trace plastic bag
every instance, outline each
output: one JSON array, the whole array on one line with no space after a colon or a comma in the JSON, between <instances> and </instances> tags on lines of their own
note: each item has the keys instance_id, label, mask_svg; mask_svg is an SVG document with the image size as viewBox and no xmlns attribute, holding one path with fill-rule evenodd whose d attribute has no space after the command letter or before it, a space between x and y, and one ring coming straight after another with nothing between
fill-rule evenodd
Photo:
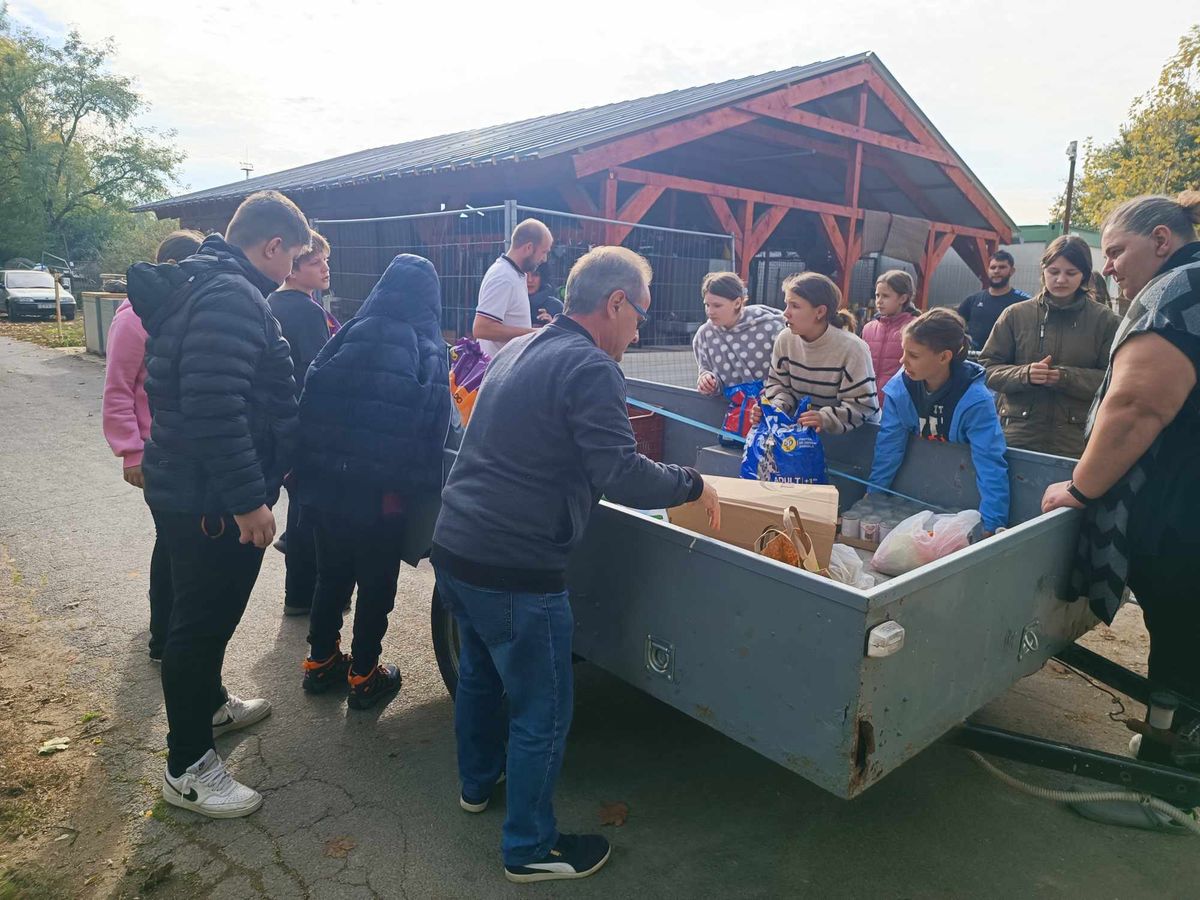
<instances>
[{"instance_id":1,"label":"plastic bag","mask_svg":"<svg viewBox=\"0 0 1200 900\"><path fill-rule=\"evenodd\" d=\"M465 427L468 422L478 390L491 358L484 353L477 342L469 338L462 338L453 347L450 352L451 365L449 383L452 400Z\"/></svg>"},{"instance_id":2,"label":"plastic bag","mask_svg":"<svg viewBox=\"0 0 1200 900\"><path fill-rule=\"evenodd\" d=\"M983 519L977 510L968 510L955 514L938 515L930 511L923 511L902 521L881 543L871 562L871 567L881 573L893 576L903 574L929 562L942 558L968 546L973 532Z\"/></svg>"},{"instance_id":3,"label":"plastic bag","mask_svg":"<svg viewBox=\"0 0 1200 900\"><path fill-rule=\"evenodd\" d=\"M758 380L723 388L728 404L722 430L746 437L751 427L750 412L763 388L763 381ZM722 438L723 443L732 439Z\"/></svg>"},{"instance_id":4,"label":"plastic bag","mask_svg":"<svg viewBox=\"0 0 1200 900\"><path fill-rule=\"evenodd\" d=\"M875 586L875 578L865 571L865 567L857 552L853 548L843 544L834 544L828 569L828 576L834 581L865 590Z\"/></svg>"},{"instance_id":5,"label":"plastic bag","mask_svg":"<svg viewBox=\"0 0 1200 900\"><path fill-rule=\"evenodd\" d=\"M814 429L798 425L795 418L769 405L762 405L762 419L747 436L740 477L762 481L806 484L827 484L826 466L820 437ZM806 397L801 399L796 412L797 417L808 410L809 401Z\"/></svg>"}]
</instances>

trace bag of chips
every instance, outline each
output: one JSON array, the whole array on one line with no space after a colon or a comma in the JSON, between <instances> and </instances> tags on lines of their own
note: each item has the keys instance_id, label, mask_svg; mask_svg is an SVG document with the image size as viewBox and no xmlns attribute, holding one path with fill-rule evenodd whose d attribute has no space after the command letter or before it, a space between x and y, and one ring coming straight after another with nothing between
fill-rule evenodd
<instances>
[{"instance_id":1,"label":"bag of chips","mask_svg":"<svg viewBox=\"0 0 1200 900\"><path fill-rule=\"evenodd\" d=\"M452 400L458 412L463 425L467 424L481 383L491 359L482 350L477 342L469 338L462 338L451 349L449 383Z\"/></svg>"}]
</instances>

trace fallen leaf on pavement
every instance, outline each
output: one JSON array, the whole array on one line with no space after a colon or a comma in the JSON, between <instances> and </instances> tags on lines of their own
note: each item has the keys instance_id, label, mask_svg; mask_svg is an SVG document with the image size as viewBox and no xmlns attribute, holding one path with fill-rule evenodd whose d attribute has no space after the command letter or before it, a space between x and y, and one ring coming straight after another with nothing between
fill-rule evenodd
<instances>
[{"instance_id":1,"label":"fallen leaf on pavement","mask_svg":"<svg viewBox=\"0 0 1200 900\"><path fill-rule=\"evenodd\" d=\"M49 755L67 750L70 744L70 739L66 737L56 737L46 741L38 748L38 755Z\"/></svg>"},{"instance_id":2,"label":"fallen leaf on pavement","mask_svg":"<svg viewBox=\"0 0 1200 900\"><path fill-rule=\"evenodd\" d=\"M326 842L324 846L324 855L333 858L344 859L357 845L354 839L347 837L337 837Z\"/></svg>"},{"instance_id":3,"label":"fallen leaf on pavement","mask_svg":"<svg viewBox=\"0 0 1200 900\"><path fill-rule=\"evenodd\" d=\"M629 814L629 807L625 802L604 803L600 808L599 813L600 823L602 826L609 825L619 827L623 826L626 822Z\"/></svg>"}]
</instances>

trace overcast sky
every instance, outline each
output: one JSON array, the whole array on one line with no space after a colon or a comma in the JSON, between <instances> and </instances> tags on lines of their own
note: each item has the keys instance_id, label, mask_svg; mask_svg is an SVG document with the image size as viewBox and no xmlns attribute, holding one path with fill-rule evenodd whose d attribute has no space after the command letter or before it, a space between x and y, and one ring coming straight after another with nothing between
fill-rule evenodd
<instances>
[{"instance_id":1,"label":"overcast sky","mask_svg":"<svg viewBox=\"0 0 1200 900\"><path fill-rule=\"evenodd\" d=\"M187 156L178 193L235 181L246 158L262 174L370 147L730 79L868 50L874 51L1009 213L1021 224L1040 223L1066 178L1065 146L1072 139L1113 137L1135 96L1149 89L1183 33L1200 19L1198 0L1156 0L1152 3L902 0L815 3L765 0L662 2L611 0L578 14L564 4L476 2L398 3L393 0L209 0L203 3L168 0L8 0L14 19L56 39L75 25L88 41L117 40L116 70L133 76L152 108L147 123L174 130Z\"/></svg>"}]
</instances>

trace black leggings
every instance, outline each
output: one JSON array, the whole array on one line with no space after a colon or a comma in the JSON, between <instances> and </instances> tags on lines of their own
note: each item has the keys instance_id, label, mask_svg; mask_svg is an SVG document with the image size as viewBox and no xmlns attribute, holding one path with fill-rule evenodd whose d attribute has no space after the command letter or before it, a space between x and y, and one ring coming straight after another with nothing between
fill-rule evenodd
<instances>
[{"instance_id":1,"label":"black leggings","mask_svg":"<svg viewBox=\"0 0 1200 900\"><path fill-rule=\"evenodd\" d=\"M1197 567L1200 557L1198 553L1164 556L1135 555L1131 558L1129 585L1143 611L1145 624L1150 635L1149 677L1155 688L1177 692L1200 702L1200 655L1195 647L1200 637L1200 590L1197 586Z\"/></svg>"}]
</instances>

